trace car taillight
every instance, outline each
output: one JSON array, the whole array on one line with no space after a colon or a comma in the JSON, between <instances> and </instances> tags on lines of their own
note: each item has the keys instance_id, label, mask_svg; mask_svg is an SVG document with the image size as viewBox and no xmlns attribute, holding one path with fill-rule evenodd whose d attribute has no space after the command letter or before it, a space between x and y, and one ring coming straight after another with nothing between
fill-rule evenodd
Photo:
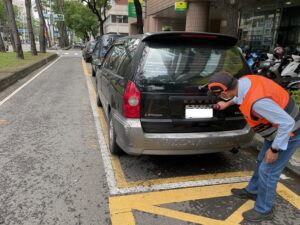
<instances>
[{"instance_id":1,"label":"car taillight","mask_svg":"<svg viewBox=\"0 0 300 225\"><path fill-rule=\"evenodd\" d=\"M135 84L131 81L128 81L125 91L123 99L123 116L127 118L140 118L140 109L141 95L139 90Z\"/></svg>"}]
</instances>

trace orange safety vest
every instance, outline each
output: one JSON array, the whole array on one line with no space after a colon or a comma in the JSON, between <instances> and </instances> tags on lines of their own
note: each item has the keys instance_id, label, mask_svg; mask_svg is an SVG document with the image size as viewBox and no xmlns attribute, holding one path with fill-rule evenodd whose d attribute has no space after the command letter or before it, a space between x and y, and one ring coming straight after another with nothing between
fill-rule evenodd
<instances>
[{"instance_id":1,"label":"orange safety vest","mask_svg":"<svg viewBox=\"0 0 300 225\"><path fill-rule=\"evenodd\" d=\"M264 77L257 75L248 75L244 76L251 81L251 86L248 91L242 103L239 108L243 114L247 122L254 131L259 134L263 137L267 139L272 141L276 137L277 131L277 125L270 122L266 119L261 117L252 110L253 104L257 101L264 98L270 98L289 114L296 121L296 125L294 126L293 131L294 131L300 127L300 117L299 108L293 99L289 95L287 91L279 85L273 81Z\"/></svg>"}]
</instances>

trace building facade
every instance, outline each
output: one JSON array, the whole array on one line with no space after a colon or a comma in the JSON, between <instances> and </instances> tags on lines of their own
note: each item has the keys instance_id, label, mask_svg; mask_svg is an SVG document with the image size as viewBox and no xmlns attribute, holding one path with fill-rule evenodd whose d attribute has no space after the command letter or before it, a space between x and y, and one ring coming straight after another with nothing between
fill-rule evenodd
<instances>
[{"instance_id":1,"label":"building facade","mask_svg":"<svg viewBox=\"0 0 300 225\"><path fill-rule=\"evenodd\" d=\"M298 46L300 46L300 0L293 0L291 1L288 0L284 1L260 1L254 4L244 4L241 10L240 16L239 33L240 45L245 48L249 48L253 50L270 51L277 46L288 47L293 51Z\"/></svg>"},{"instance_id":2,"label":"building facade","mask_svg":"<svg viewBox=\"0 0 300 225\"><path fill-rule=\"evenodd\" d=\"M111 9L107 11L107 19L104 24L104 33L117 33L121 34L128 35L129 31L128 20L128 11L127 0L114 0L113 2L112 0L112 5Z\"/></svg>"},{"instance_id":3,"label":"building facade","mask_svg":"<svg viewBox=\"0 0 300 225\"><path fill-rule=\"evenodd\" d=\"M240 4L239 11L239 28L238 33L240 47L250 48L254 50L271 51L275 46L280 45L284 47L288 46L293 48L300 45L300 0L239 0ZM163 31L166 26L174 31L185 31L206 32L225 33L227 29L227 16L226 4L235 4L237 0L186 0L188 7L186 11L175 11L175 3L179 0L147 0L145 3L145 9L144 32L152 32Z\"/></svg>"},{"instance_id":4,"label":"building facade","mask_svg":"<svg viewBox=\"0 0 300 225\"><path fill-rule=\"evenodd\" d=\"M188 7L186 11L175 11L175 3L179 0L166 0L162 1L158 0L148 0L146 4L145 31L151 32L162 31L164 27L168 27L172 30L177 31L184 31L205 32L209 31L214 32L223 32L226 25L226 13L224 10L224 5L223 0L195 0L185 1L188 3Z\"/></svg>"}]
</instances>

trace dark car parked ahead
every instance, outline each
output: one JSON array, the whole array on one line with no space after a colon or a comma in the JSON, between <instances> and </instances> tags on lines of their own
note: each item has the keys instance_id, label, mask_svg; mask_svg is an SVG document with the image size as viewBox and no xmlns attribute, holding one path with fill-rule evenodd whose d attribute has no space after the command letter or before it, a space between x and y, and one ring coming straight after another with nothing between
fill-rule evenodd
<instances>
[{"instance_id":1,"label":"dark car parked ahead","mask_svg":"<svg viewBox=\"0 0 300 225\"><path fill-rule=\"evenodd\" d=\"M85 62L90 63L92 59L92 55L94 48L96 44L96 40L91 41L87 42L85 46L82 50L82 55L85 61Z\"/></svg>"},{"instance_id":2,"label":"dark car parked ahead","mask_svg":"<svg viewBox=\"0 0 300 225\"><path fill-rule=\"evenodd\" d=\"M204 33L172 32L166 32L127 37L116 40L106 56L102 65L96 74L97 98L97 106L102 106L109 123L109 146L112 154L119 154L123 151L127 153L136 155L145 154L170 154L174 155L208 153L230 150L250 141L253 135L237 107L231 107L222 111L214 111L211 105L218 101L217 97L208 95L207 83L210 76L219 71L228 71L236 77L251 73L240 52L235 45L237 40L232 37L218 34Z\"/></svg>"},{"instance_id":3,"label":"dark car parked ahead","mask_svg":"<svg viewBox=\"0 0 300 225\"><path fill-rule=\"evenodd\" d=\"M92 68L92 76L95 76L98 68L101 64L103 60L106 53L115 40L121 37L124 37L124 35L116 34L104 34L98 39L95 47L92 54L91 64Z\"/></svg>"}]
</instances>

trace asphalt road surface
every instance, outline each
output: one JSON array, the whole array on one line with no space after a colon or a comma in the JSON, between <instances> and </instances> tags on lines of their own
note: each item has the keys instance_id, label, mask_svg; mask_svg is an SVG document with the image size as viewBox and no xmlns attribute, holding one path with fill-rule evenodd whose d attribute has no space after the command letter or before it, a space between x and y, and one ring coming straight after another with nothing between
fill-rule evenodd
<instances>
[{"instance_id":1,"label":"asphalt road surface","mask_svg":"<svg viewBox=\"0 0 300 225\"><path fill-rule=\"evenodd\" d=\"M55 61L24 79L0 94L0 214L7 225L23 224L28 225L42 224L57 225L168 225L185 225L190 224L219 225L252 224L242 220L241 213L253 206L253 201L247 201L234 198L230 193L231 187L244 187L248 181L255 164L256 151L246 146L236 155L229 152L205 155L189 156L130 156L125 154L119 157L111 156L108 151L106 119L101 109L95 105L95 81L91 75L89 66L83 62L79 51L60 51L61 56ZM266 225L300 225L300 185L299 178L287 170L283 175L277 190L278 195L275 207L275 220L259 223Z\"/></svg>"}]
</instances>

